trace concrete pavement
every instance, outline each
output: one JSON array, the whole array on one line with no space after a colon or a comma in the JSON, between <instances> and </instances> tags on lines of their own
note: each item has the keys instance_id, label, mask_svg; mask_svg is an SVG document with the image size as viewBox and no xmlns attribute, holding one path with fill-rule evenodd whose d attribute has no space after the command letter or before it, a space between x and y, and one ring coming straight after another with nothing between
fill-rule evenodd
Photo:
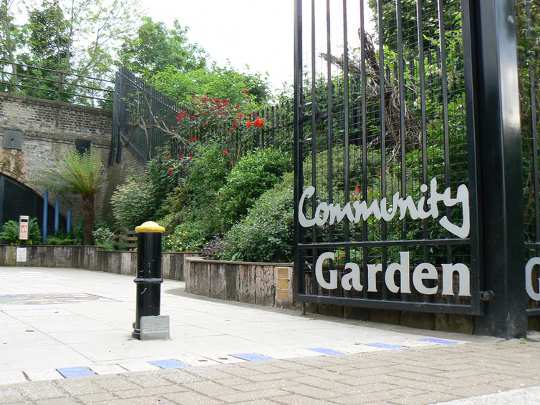
<instances>
[{"instance_id":1,"label":"concrete pavement","mask_svg":"<svg viewBox=\"0 0 540 405\"><path fill-rule=\"evenodd\" d=\"M162 314L171 316L171 341L141 341L130 338L135 307L135 286L131 277L112 274L68 269L21 268L0 268L0 326L0 384L63 378L60 369L89 369L88 374L95 373L101 374L134 371L157 370L160 361L175 360L191 366L213 365L253 360L259 357L278 359L317 356L330 353L351 353L459 344L471 340L470 336L439 334L404 328L395 328L363 322L348 322L333 318L300 316L298 312L273 310L249 305L237 305L182 295L183 283L166 280L163 286Z\"/></svg>"},{"instance_id":2,"label":"concrete pavement","mask_svg":"<svg viewBox=\"0 0 540 405\"><path fill-rule=\"evenodd\" d=\"M183 283L171 281L164 282L162 313L171 316L171 340L139 342L130 337L135 307L135 287L131 277L69 269L0 268L0 404L160 404L226 403L277 404L424 404L458 400L453 405L497 404L516 403L540 403L538 392L534 387L540 385L540 344L532 341L507 341L454 334L448 334L318 316L301 316L298 312L277 310L242 304L234 304L190 296L183 294Z\"/></svg>"},{"instance_id":3,"label":"concrete pavement","mask_svg":"<svg viewBox=\"0 0 540 405\"><path fill-rule=\"evenodd\" d=\"M207 367L190 367L183 369L153 371L19 384L0 387L0 404L33 404L37 405L82 404L121 405L144 404L249 404L253 405L286 404L310 405L331 404L360 404L421 405L456 400L452 405L533 404L540 403L540 370L540 344L520 341L475 343L442 348L415 348L407 350L366 352L341 356L328 356L240 363ZM516 388L521 388L517 391L503 392Z\"/></svg>"}]
</instances>

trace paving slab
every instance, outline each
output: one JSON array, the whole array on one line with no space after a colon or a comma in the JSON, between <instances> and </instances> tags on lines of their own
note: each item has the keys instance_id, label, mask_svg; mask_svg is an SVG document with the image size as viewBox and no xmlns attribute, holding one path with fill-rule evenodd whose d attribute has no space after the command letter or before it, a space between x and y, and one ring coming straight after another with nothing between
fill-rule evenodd
<instances>
[{"instance_id":1,"label":"paving slab","mask_svg":"<svg viewBox=\"0 0 540 405\"><path fill-rule=\"evenodd\" d=\"M164 282L162 290L162 314L171 316L171 340L140 342L130 336L135 314L135 288L133 277L121 275L70 269L26 268L0 268L0 278L5 294L0 293L0 373L0 384L19 382L23 379L38 380L57 378L57 369L83 368L97 374L106 374L134 371L157 370L156 361L168 360L192 366L208 366L250 361L261 361L399 349L407 350L423 346L443 348L478 340L474 337L452 334L436 334L432 332L317 316L301 316L298 311L287 311L199 298L183 294L184 283L170 280Z\"/></svg>"},{"instance_id":2,"label":"paving slab","mask_svg":"<svg viewBox=\"0 0 540 405\"><path fill-rule=\"evenodd\" d=\"M156 404L238 404L247 403L276 404L407 404L482 405L531 404L540 403L540 361L540 343L521 340L480 342L450 346L443 350L438 347L418 347L400 351L388 350L350 354L288 359L273 359L266 362L248 362L213 365L205 367L192 366L181 369L166 369L45 382L30 382L0 386L0 405L15 402L42 403L91 403L91 397L106 404L127 403ZM461 365L463 372L458 374L459 368L452 365Z\"/></svg>"}]
</instances>

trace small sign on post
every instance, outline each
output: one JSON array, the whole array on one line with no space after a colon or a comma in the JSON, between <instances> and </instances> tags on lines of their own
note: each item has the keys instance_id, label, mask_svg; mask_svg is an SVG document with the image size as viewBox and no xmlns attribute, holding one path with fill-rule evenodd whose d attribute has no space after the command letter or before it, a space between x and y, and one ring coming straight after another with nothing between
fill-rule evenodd
<instances>
[{"instance_id":1,"label":"small sign on post","mask_svg":"<svg viewBox=\"0 0 540 405\"><path fill-rule=\"evenodd\" d=\"M16 252L16 262L19 263L26 263L27 261L27 248L25 247L17 247Z\"/></svg>"},{"instance_id":2,"label":"small sign on post","mask_svg":"<svg viewBox=\"0 0 540 405\"><path fill-rule=\"evenodd\" d=\"M23 241L27 241L29 238L29 216L20 216L19 219L19 240Z\"/></svg>"}]
</instances>

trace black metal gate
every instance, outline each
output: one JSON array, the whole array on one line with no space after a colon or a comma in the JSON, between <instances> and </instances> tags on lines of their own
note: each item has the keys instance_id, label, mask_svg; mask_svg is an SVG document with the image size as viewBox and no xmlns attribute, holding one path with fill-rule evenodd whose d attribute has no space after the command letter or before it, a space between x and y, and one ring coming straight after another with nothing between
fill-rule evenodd
<instances>
[{"instance_id":1,"label":"black metal gate","mask_svg":"<svg viewBox=\"0 0 540 405\"><path fill-rule=\"evenodd\" d=\"M481 274L478 205L477 136L474 123L471 53L471 17L469 1L418 0L322 1L296 0L295 78L296 228L297 241L296 258L298 300L302 301L411 311L482 314Z\"/></svg>"},{"instance_id":2,"label":"black metal gate","mask_svg":"<svg viewBox=\"0 0 540 405\"><path fill-rule=\"evenodd\" d=\"M521 127L523 144L523 161L524 219L525 251L526 287L529 294L529 305L528 312L529 316L540 316L540 291L538 281L540 277L540 217L540 183L538 125L539 114L538 99L540 92L539 82L540 70L539 54L540 48L540 4L532 0L518 0L516 4L516 9L518 33L518 47L520 82Z\"/></svg>"}]
</instances>

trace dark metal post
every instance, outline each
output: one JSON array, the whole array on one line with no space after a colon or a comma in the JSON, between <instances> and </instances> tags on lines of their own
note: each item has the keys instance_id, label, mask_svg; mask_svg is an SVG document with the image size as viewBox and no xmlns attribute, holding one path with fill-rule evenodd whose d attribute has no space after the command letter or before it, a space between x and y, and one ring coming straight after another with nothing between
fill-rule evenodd
<instances>
[{"instance_id":1,"label":"dark metal post","mask_svg":"<svg viewBox=\"0 0 540 405\"><path fill-rule=\"evenodd\" d=\"M160 316L160 307L161 285L163 281L161 269L161 239L165 229L154 222L146 222L134 230L138 233L137 268L137 276L134 281L137 285L136 308L136 319L133 325L133 337L141 340L141 318L148 316Z\"/></svg>"},{"instance_id":2,"label":"dark metal post","mask_svg":"<svg viewBox=\"0 0 540 405\"><path fill-rule=\"evenodd\" d=\"M476 101L480 172L480 214L482 218L483 248L482 256L484 290L494 292L485 306L485 315L476 319L475 333L509 338L525 336L527 331L526 298L523 253L522 151L520 121L515 7L514 0L488 0L476 1L464 0L465 12L470 14L473 35L472 42L475 72L472 83Z\"/></svg>"},{"instance_id":3,"label":"dark metal post","mask_svg":"<svg viewBox=\"0 0 540 405\"><path fill-rule=\"evenodd\" d=\"M42 239L43 243L46 243L48 234L48 191L45 191L43 195L43 209L42 214L43 212L42 233Z\"/></svg>"},{"instance_id":4,"label":"dark metal post","mask_svg":"<svg viewBox=\"0 0 540 405\"><path fill-rule=\"evenodd\" d=\"M70 234L72 230L72 209L68 209L67 211L66 218L66 234Z\"/></svg>"},{"instance_id":5,"label":"dark metal post","mask_svg":"<svg viewBox=\"0 0 540 405\"><path fill-rule=\"evenodd\" d=\"M295 264L294 268L296 272L294 279L296 285L294 286L295 296L299 293L305 294L304 277L304 259L303 252L298 248L298 244L303 241L303 232L299 224L298 219L299 210L297 203L302 192L303 188L303 167L304 115L303 81L302 34L302 0L295 0L294 5L294 142L293 151L295 166L294 199L295 203L294 207L295 251Z\"/></svg>"},{"instance_id":6,"label":"dark metal post","mask_svg":"<svg viewBox=\"0 0 540 405\"><path fill-rule=\"evenodd\" d=\"M55 234L58 234L60 230L60 203L58 199L55 201L54 220L54 230Z\"/></svg>"}]
</instances>

